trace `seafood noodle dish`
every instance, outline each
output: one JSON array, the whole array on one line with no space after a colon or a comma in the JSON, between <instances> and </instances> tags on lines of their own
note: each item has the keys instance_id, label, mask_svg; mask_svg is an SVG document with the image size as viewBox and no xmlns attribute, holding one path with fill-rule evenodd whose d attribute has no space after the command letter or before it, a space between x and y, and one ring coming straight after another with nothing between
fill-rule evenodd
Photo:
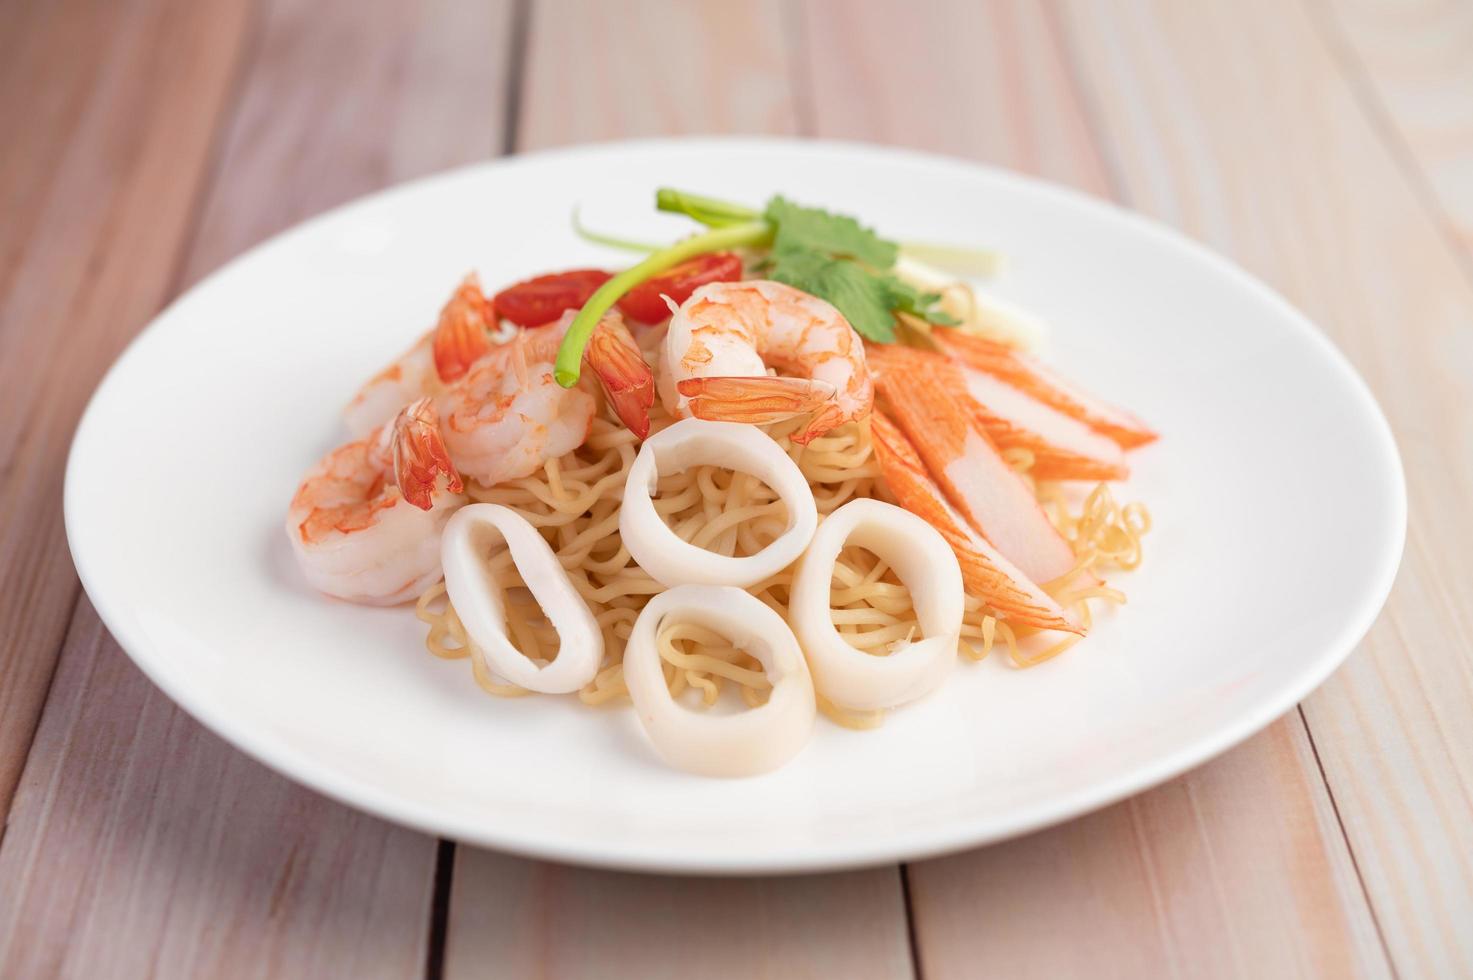
<instances>
[{"instance_id":1,"label":"seafood noodle dish","mask_svg":"<svg viewBox=\"0 0 1473 980\"><path fill-rule=\"evenodd\" d=\"M1093 615L1126 601L1118 577L1139 566L1150 517L1142 503L1119 503L1112 486L1129 477L1131 452L1158 438L1140 418L1060 377L1038 353L1047 324L988 293L976 280L995 273L998 257L972 249L889 241L853 218L774 197L761 209L668 189L657 192L657 208L694 219L698 230L672 245L647 245L575 226L587 240L631 253L621 268L554 271L489 290L474 272L462 278L406 351L365 382L343 412L344 443L309 468L290 502L284 526L306 586L352 604L401 605L421 621L429 654L468 663L469 682L495 697L564 697L600 711L633 710L653 753L675 768L704 776L749 776L777 769L802 751L817 724L872 729L990 654L1023 669L1063 655L1086 656Z\"/></svg>"}]
</instances>

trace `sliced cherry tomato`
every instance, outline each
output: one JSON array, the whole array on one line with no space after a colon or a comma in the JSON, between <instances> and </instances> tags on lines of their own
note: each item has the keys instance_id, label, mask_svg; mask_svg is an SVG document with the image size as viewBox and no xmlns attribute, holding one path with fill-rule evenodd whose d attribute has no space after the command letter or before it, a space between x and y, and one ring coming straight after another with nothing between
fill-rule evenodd
<instances>
[{"instance_id":1,"label":"sliced cherry tomato","mask_svg":"<svg viewBox=\"0 0 1473 980\"><path fill-rule=\"evenodd\" d=\"M671 315L662 295L667 296L678 304L684 302L697 288L708 283L738 281L742 275L742 262L739 256L729 251L702 255L681 264L633 288L618 301L619 308L629 319L645 324L659 323Z\"/></svg>"},{"instance_id":2,"label":"sliced cherry tomato","mask_svg":"<svg viewBox=\"0 0 1473 980\"><path fill-rule=\"evenodd\" d=\"M495 295L493 302L496 314L520 326L528 327L539 326L557 320L566 310L581 308L596 289L611 277L611 273L595 269L579 269L540 276L515 284Z\"/></svg>"}]
</instances>

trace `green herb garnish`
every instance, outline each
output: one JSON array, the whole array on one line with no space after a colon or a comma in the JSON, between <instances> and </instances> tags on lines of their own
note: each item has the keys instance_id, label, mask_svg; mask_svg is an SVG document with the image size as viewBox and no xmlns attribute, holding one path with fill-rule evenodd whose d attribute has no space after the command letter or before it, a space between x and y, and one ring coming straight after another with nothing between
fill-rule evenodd
<instances>
[{"instance_id":1,"label":"green herb garnish","mask_svg":"<svg viewBox=\"0 0 1473 980\"><path fill-rule=\"evenodd\" d=\"M558 353L554 376L566 388L578 381L583 351L600 318L630 289L697 255L738 248L770 248L760 265L769 277L820 297L834 305L861 336L877 342L894 342L895 313L908 313L941 325L955 325L956 321L935 307L941 296L910 287L891 272L901 247L883 238L851 217L797 205L779 195L772 198L763 211L707 197L662 187L655 196L658 210L683 214L711 229L650 254L644 260L611 278L593 294L572 322ZM628 247L638 245L580 230L586 237Z\"/></svg>"}]
</instances>

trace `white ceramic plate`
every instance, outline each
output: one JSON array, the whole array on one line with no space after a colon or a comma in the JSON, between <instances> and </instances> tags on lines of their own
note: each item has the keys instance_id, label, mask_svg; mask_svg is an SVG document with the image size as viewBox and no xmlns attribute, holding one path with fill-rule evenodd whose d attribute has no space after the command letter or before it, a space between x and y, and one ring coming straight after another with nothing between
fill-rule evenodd
<instances>
[{"instance_id":1,"label":"white ceramic plate","mask_svg":"<svg viewBox=\"0 0 1473 980\"><path fill-rule=\"evenodd\" d=\"M104 622L148 676L204 724L272 768L358 808L463 841L564 861L660 871L747 872L814 870L905 859L998 840L1086 812L1171 777L1240 741L1294 705L1337 667L1373 621L1393 578L1405 534L1403 471L1385 420L1361 380L1318 330L1267 287L1179 235L1094 199L1014 175L911 152L852 145L756 140L617 143L531 156L455 171L373 196L311 221L241 256L170 306L127 350L98 389L75 438L66 480L66 521L76 567ZM589 223L661 240L686 232L685 222L652 213L652 190L662 183L758 203L774 193L859 214L891 237L998 246L1013 259L996 291L1046 315L1055 326L1052 357L1065 373L1145 416L1164 438L1137 454L1125 496L1147 500L1156 519L1143 570L1119 579L1131 599L1072 652L1032 671L1011 670L1003 657L959 666L944 689L864 734L821 722L809 747L779 773L735 782L691 777L659 764L628 709L591 710L568 698L489 699L473 685L465 662L439 662L422 650L423 630L408 608L370 610L323 599L303 585L281 529L284 508L304 468L343 438L336 413L359 382L423 331L461 275L473 267L493 286L550 269L626 261L575 239L567 217L579 200Z\"/></svg>"}]
</instances>

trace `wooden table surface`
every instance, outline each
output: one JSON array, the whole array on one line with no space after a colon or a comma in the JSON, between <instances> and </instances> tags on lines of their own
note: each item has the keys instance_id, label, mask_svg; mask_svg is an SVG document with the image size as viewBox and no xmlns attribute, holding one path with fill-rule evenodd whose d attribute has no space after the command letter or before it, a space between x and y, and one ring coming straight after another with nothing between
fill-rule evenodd
<instances>
[{"instance_id":1,"label":"wooden table surface","mask_svg":"<svg viewBox=\"0 0 1473 980\"><path fill-rule=\"evenodd\" d=\"M458 0L127 0L0 0L0 712L0 976L699 977L1448 976L1473 974L1473 171L1473 4L1451 0L1290 0L997 2ZM144 679L100 625L67 557L59 493L68 441L92 387L121 347L171 298L242 249L325 208L398 180L502 154L612 137L751 131L870 140L950 153L1057 180L1157 217L1230 256L1286 294L1332 336L1370 383L1390 418L1407 465L1411 508L1406 557L1387 609L1347 664L1301 706L1237 749L1176 781L1073 823L999 846L909 865L803 879L701 880L591 872L457 846L346 809L267 771L201 728Z\"/></svg>"}]
</instances>

